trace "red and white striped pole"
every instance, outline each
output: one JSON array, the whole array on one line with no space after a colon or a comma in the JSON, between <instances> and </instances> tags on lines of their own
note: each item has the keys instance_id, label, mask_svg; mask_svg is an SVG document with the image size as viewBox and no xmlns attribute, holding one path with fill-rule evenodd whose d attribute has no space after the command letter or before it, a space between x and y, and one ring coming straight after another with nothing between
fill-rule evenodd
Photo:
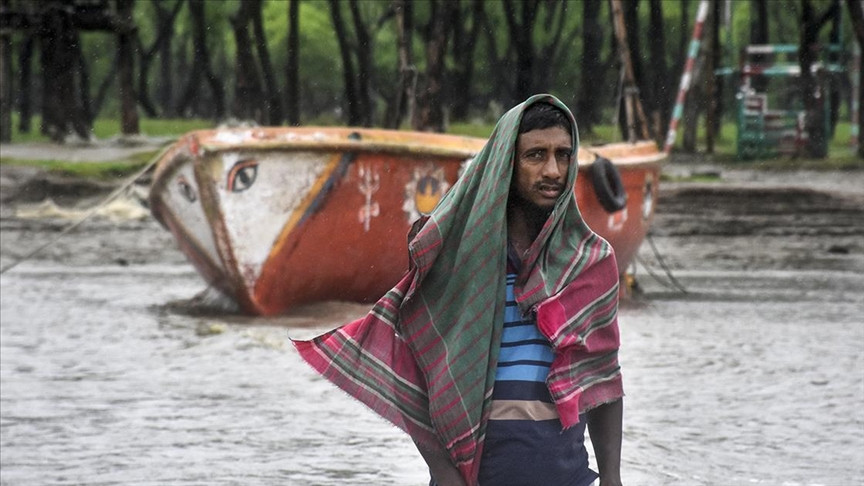
<instances>
[{"instance_id":1,"label":"red and white striped pole","mask_svg":"<svg viewBox=\"0 0 864 486\"><path fill-rule=\"evenodd\" d=\"M697 14L693 32L688 50L688 55L683 74L679 85L679 89L669 126L665 143L664 152L668 154L675 142L677 131L677 127L683 113L683 108L686 96L691 84L693 67L700 48L703 26L709 10L709 0L701 0Z\"/></svg>"}]
</instances>

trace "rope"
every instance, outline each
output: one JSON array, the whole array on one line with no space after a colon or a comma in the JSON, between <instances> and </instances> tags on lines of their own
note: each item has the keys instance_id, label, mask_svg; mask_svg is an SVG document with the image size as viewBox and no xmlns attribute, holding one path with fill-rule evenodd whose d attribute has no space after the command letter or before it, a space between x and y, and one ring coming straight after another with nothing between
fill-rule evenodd
<instances>
[{"instance_id":1,"label":"rope","mask_svg":"<svg viewBox=\"0 0 864 486\"><path fill-rule=\"evenodd\" d=\"M68 226L55 237L4 267L0 271L0 275L4 274L21 263L33 257L58 241L63 237L82 224L99 210L111 202L130 187L147 172L154 167L172 145L168 145L161 150L145 167L141 169L99 203L89 210L75 222Z\"/></svg>"},{"instance_id":2,"label":"rope","mask_svg":"<svg viewBox=\"0 0 864 486\"><path fill-rule=\"evenodd\" d=\"M653 252L655 257L664 271L668 280L664 280L657 276L649 266L637 254L636 258L648 272L650 276L666 287L674 289L685 294L689 293L687 289L672 275L672 273L653 241L652 235L649 233L646 238Z\"/></svg>"}]
</instances>

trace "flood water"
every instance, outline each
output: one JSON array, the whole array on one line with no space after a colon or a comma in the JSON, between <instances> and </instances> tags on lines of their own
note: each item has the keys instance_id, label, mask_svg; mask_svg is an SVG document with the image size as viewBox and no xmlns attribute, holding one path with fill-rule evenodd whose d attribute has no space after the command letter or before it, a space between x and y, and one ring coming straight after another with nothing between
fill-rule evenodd
<instances>
[{"instance_id":1,"label":"flood water","mask_svg":"<svg viewBox=\"0 0 864 486\"><path fill-rule=\"evenodd\" d=\"M362 315L367 306L332 302L311 306L277 319L246 318L190 302L205 286L175 248L170 235L149 218L114 221L104 215L84 224L43 253L0 277L0 481L4 485L424 485L429 480L424 464L408 438L317 376L297 357L288 336L304 336ZM674 187L663 193L653 238L661 259L644 244L636 274L644 293L622 306L620 319L626 391L623 466L625 485L864 485L864 208L860 195L778 189L771 198L740 205L755 193L743 187L729 193L709 187ZM10 216L0 220L3 265L53 236L69 221L55 218L25 219ZM668 266L687 294L664 285L660 260Z\"/></svg>"}]
</instances>

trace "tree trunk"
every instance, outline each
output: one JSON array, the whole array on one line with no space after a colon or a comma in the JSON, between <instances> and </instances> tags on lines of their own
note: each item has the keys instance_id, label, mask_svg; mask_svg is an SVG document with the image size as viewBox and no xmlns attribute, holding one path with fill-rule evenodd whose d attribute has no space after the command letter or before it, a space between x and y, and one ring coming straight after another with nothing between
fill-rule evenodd
<instances>
[{"instance_id":1,"label":"tree trunk","mask_svg":"<svg viewBox=\"0 0 864 486\"><path fill-rule=\"evenodd\" d=\"M125 135L139 134L139 120L137 110L137 102L134 90L134 41L135 29L133 17L134 0L117 0L117 14L123 25L118 33L118 56L120 61L119 72L121 111L121 132Z\"/></svg>"},{"instance_id":2,"label":"tree trunk","mask_svg":"<svg viewBox=\"0 0 864 486\"><path fill-rule=\"evenodd\" d=\"M556 67L563 63L571 63L573 58L568 49L567 56L562 58L562 45L569 46L575 44L579 33L573 29L565 40L563 36L566 20L573 16L568 11L572 3L567 0L560 0L546 3L545 15L540 23L551 35L548 42L540 46L538 50L532 54L534 61L535 71L532 83L534 90L531 94L538 92L550 92L555 88L550 83L555 77ZM565 98L565 103L572 103L576 98L575 92Z\"/></svg>"},{"instance_id":3,"label":"tree trunk","mask_svg":"<svg viewBox=\"0 0 864 486\"><path fill-rule=\"evenodd\" d=\"M679 33L677 54L673 59L677 59L673 65L673 75L670 79L670 85L675 86L677 82L674 75L683 72L687 57L690 38L689 34L690 30L689 21L690 15L689 10L690 0L680 0L681 16L679 26Z\"/></svg>"},{"instance_id":4,"label":"tree trunk","mask_svg":"<svg viewBox=\"0 0 864 486\"><path fill-rule=\"evenodd\" d=\"M503 5L512 47L516 53L516 64L515 83L512 102L519 102L534 94L534 57L533 34L537 14L538 0L527 0L519 2L521 6L520 21L517 21L513 0L504 0Z\"/></svg>"},{"instance_id":5,"label":"tree trunk","mask_svg":"<svg viewBox=\"0 0 864 486\"><path fill-rule=\"evenodd\" d=\"M287 52L287 62L286 77L287 81L286 88L285 104L288 124L292 126L297 126L300 124L299 89L299 0L290 0L288 11L289 26Z\"/></svg>"},{"instance_id":6,"label":"tree trunk","mask_svg":"<svg viewBox=\"0 0 864 486\"><path fill-rule=\"evenodd\" d=\"M343 20L341 14L340 5L337 0L329 0L331 16L340 49L340 53L342 61L345 98L345 103L347 110L347 123L350 125L357 125L361 124L362 117L359 108L359 104L355 82L354 68L351 56L351 49L347 37Z\"/></svg>"},{"instance_id":7,"label":"tree trunk","mask_svg":"<svg viewBox=\"0 0 864 486\"><path fill-rule=\"evenodd\" d=\"M769 43L769 32L767 0L751 0L751 11L755 11L755 15L751 15L750 34L750 43L760 45ZM767 78L764 76L753 76L750 80L755 91L760 92L764 92L767 87ZM754 55L752 58L754 63L762 63L766 60L764 55Z\"/></svg>"},{"instance_id":8,"label":"tree trunk","mask_svg":"<svg viewBox=\"0 0 864 486\"><path fill-rule=\"evenodd\" d=\"M90 126L83 113L79 103L75 65L77 61L76 51L80 38L72 23L71 13L66 7L66 2L52 1L43 3L42 21L40 27L41 59L43 80L42 115L42 132L56 142L63 142L67 135L73 131L81 138L86 139L90 138Z\"/></svg>"},{"instance_id":9,"label":"tree trunk","mask_svg":"<svg viewBox=\"0 0 864 486\"><path fill-rule=\"evenodd\" d=\"M234 100L232 104L232 115L241 120L254 120L260 124L264 119L263 92L249 34L248 27L254 6L250 1L241 1L237 13L231 18L231 22L235 38L237 52L235 57L236 65L236 79Z\"/></svg>"},{"instance_id":10,"label":"tree trunk","mask_svg":"<svg viewBox=\"0 0 864 486\"><path fill-rule=\"evenodd\" d=\"M436 0L431 2L431 10L430 21L425 30L426 34L426 61L427 65L424 90L418 97L418 103L414 126L414 130L425 131L445 132L446 128L443 93L443 86L445 70L445 58L448 39L447 21L452 18L452 8L455 4L448 1L440 2Z\"/></svg>"},{"instance_id":11,"label":"tree trunk","mask_svg":"<svg viewBox=\"0 0 864 486\"><path fill-rule=\"evenodd\" d=\"M841 102L840 87L840 77L835 75L829 75L830 95L830 110L829 139L833 138L839 117L839 111ZM832 10L833 9L832 23L830 35L829 47L838 47L842 46L841 31L841 17L842 10L839 4L840 0L833 0ZM841 64L841 53L829 50L827 59L830 64Z\"/></svg>"},{"instance_id":12,"label":"tree trunk","mask_svg":"<svg viewBox=\"0 0 864 486\"><path fill-rule=\"evenodd\" d=\"M859 1L847 1L847 5L850 19L855 37L858 43L860 53L864 50L864 5ZM859 57L858 73L854 74L859 77L858 82L858 98L859 102L858 113L858 129L857 152L859 157L864 158L864 116L861 115L860 103L864 101L864 80L861 72L862 68L860 61L861 53Z\"/></svg>"},{"instance_id":13,"label":"tree trunk","mask_svg":"<svg viewBox=\"0 0 864 486\"><path fill-rule=\"evenodd\" d=\"M349 0L349 6L355 31L356 41L355 49L358 69L357 75L356 94L362 126L372 126L373 122L374 109L371 99L371 81L373 69L372 64L372 41L367 29L361 18L357 0Z\"/></svg>"},{"instance_id":14,"label":"tree trunk","mask_svg":"<svg viewBox=\"0 0 864 486\"><path fill-rule=\"evenodd\" d=\"M580 129L588 133L592 132L593 126L601 121L600 113L598 105L597 88L601 86L604 75L601 65L601 53L603 34L603 29L599 21L601 2L587 1L582 3L583 11L583 30L582 34L583 48L581 59L581 81L577 103L576 117L580 124Z\"/></svg>"},{"instance_id":15,"label":"tree trunk","mask_svg":"<svg viewBox=\"0 0 864 486\"><path fill-rule=\"evenodd\" d=\"M168 92L170 93L170 80L173 75L170 71L170 45L174 30L174 24L179 11L183 4L183 0L178 0L170 10L162 7L164 2L157 0L151 0L151 4L156 14L156 37L150 48L145 48L138 35L136 37L140 52L139 61L138 90L138 99L142 108L148 116L153 117L158 115L159 111L151 100L149 86L149 70L153 60L158 53L161 57L162 64L161 75L168 78L161 81L169 84ZM166 96L160 91L159 98L163 111L170 105L170 94L166 95L169 103L166 103ZM165 66L167 58L167 67Z\"/></svg>"},{"instance_id":16,"label":"tree trunk","mask_svg":"<svg viewBox=\"0 0 864 486\"><path fill-rule=\"evenodd\" d=\"M475 64L474 57L481 24L480 20L483 15L484 4L482 0L472 0L470 14L470 28L465 28L466 23L463 19L461 6L457 4L453 10L454 18L452 23L453 29L453 46L451 51L453 56L453 65L452 114L454 119L467 120L472 103L472 88Z\"/></svg>"},{"instance_id":17,"label":"tree trunk","mask_svg":"<svg viewBox=\"0 0 864 486\"><path fill-rule=\"evenodd\" d=\"M177 15L185 2L185 0L177 0L174 8L169 13L165 9L157 8L157 16L160 27L161 42L158 47L160 62L160 73L158 87L158 102L164 116L175 116L174 109L173 90L175 75L173 68L173 60L172 45L175 31L174 27ZM160 3L159 0L152 0L155 8Z\"/></svg>"},{"instance_id":18,"label":"tree trunk","mask_svg":"<svg viewBox=\"0 0 864 486\"><path fill-rule=\"evenodd\" d=\"M666 52L665 27L661 0L650 0L650 19L648 34L652 68L649 73L650 79L648 86L650 119L653 125L653 132L658 138L658 143L663 143L664 127L669 126L670 108L676 93L668 88L675 86L669 83L670 79L667 69L666 58Z\"/></svg>"},{"instance_id":19,"label":"tree trunk","mask_svg":"<svg viewBox=\"0 0 864 486\"><path fill-rule=\"evenodd\" d=\"M12 50L11 33L3 31L0 35L0 142L6 143L11 142L12 136L12 95L13 91ZM4 11L10 9L10 0L3 0L0 5Z\"/></svg>"},{"instance_id":20,"label":"tree trunk","mask_svg":"<svg viewBox=\"0 0 864 486\"><path fill-rule=\"evenodd\" d=\"M706 59L705 80L705 94L707 95L705 117L705 153L714 154L714 138L720 125L717 115L717 102L719 98L717 91L717 77L713 73L719 64L720 56L720 45L719 30L721 2L713 2L711 16L712 22L706 22L705 27L708 31L703 34L707 42L708 59Z\"/></svg>"},{"instance_id":21,"label":"tree trunk","mask_svg":"<svg viewBox=\"0 0 864 486\"><path fill-rule=\"evenodd\" d=\"M817 60L818 36L820 29L834 16L834 9L840 7L835 1L821 17L817 14L810 0L802 0L800 40L799 46L800 88L806 112L805 129L808 135L806 154L814 158L823 158L827 156L828 146L824 101L826 95L825 84L821 78L822 74L814 74L810 69Z\"/></svg>"},{"instance_id":22,"label":"tree trunk","mask_svg":"<svg viewBox=\"0 0 864 486\"><path fill-rule=\"evenodd\" d=\"M414 65L412 51L413 13L412 2L405 0L393 0L393 7L395 15L397 42L398 64L398 86L390 105L385 126L394 129L398 129L405 118L412 121L414 119L416 95L417 70Z\"/></svg>"},{"instance_id":23,"label":"tree trunk","mask_svg":"<svg viewBox=\"0 0 864 486\"><path fill-rule=\"evenodd\" d=\"M32 71L32 57L34 46L34 36L28 33L22 43L20 48L19 57L19 86L18 90L19 94L18 106L19 112L19 125L18 129L20 133L28 133L31 131L33 82Z\"/></svg>"},{"instance_id":24,"label":"tree trunk","mask_svg":"<svg viewBox=\"0 0 864 486\"><path fill-rule=\"evenodd\" d=\"M179 115L183 116L185 111L200 97L201 77L205 76L211 91L213 112L208 114L220 119L225 114L224 101L224 89L220 81L212 71L209 50L206 40L206 32L208 28L204 14L205 0L188 0L189 11L192 24L194 51L194 57L190 75L186 86L179 100L176 111Z\"/></svg>"},{"instance_id":25,"label":"tree trunk","mask_svg":"<svg viewBox=\"0 0 864 486\"><path fill-rule=\"evenodd\" d=\"M258 56L258 60L263 74L266 88L266 98L265 103L267 118L266 120L268 125L280 125L283 117L282 113L281 96L267 45L266 36L263 25L262 12L262 0L254 0L252 12L251 10L253 28L255 35L255 43Z\"/></svg>"},{"instance_id":26,"label":"tree trunk","mask_svg":"<svg viewBox=\"0 0 864 486\"><path fill-rule=\"evenodd\" d=\"M80 81L78 87L78 96L81 104L82 114L87 121L87 126L92 126L97 114L92 109L92 104L90 94L90 81L89 70L86 59L80 44L76 45L76 54L77 60L76 69L78 77Z\"/></svg>"},{"instance_id":27,"label":"tree trunk","mask_svg":"<svg viewBox=\"0 0 864 486\"><path fill-rule=\"evenodd\" d=\"M509 81L512 77L512 66L499 54L498 47L498 42L494 34L497 28L492 22L488 15L484 11L481 20L481 32L484 36L486 49L486 61L489 66L489 78L497 80L492 85L488 96L490 100L506 102L508 106L512 105L513 97L512 93L513 89ZM495 113L497 119L502 113Z\"/></svg>"}]
</instances>

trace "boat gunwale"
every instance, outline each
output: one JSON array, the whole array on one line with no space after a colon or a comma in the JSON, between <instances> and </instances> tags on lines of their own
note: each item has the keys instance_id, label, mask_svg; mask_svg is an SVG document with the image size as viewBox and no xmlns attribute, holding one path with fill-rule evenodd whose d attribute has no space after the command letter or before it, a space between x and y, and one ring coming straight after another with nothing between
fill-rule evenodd
<instances>
[{"instance_id":1,"label":"boat gunwale","mask_svg":"<svg viewBox=\"0 0 864 486\"><path fill-rule=\"evenodd\" d=\"M249 140L233 143L201 142L219 130L197 130L189 133L176 142L174 147L165 152L157 164L150 190L150 199L152 204L169 182L168 175L176 172L183 163L188 162L198 165L198 160L223 153L244 150L256 152L276 152L282 150L325 152L331 151L380 152L396 155L427 156L446 158L457 157L468 159L478 154L488 140L482 138L445 134L422 133L423 138L436 138L458 140L479 144L477 150L409 141L385 142L367 139L355 140ZM663 164L668 156L662 151L624 157L608 157L609 150L617 151L622 148L639 148L648 146L654 142L644 140L635 142L616 142L599 145L580 145L578 160L580 172L589 170L598 156L604 156L621 169L631 170ZM413 132L392 130L360 129L354 130L342 127L334 127L330 132L389 133L409 134ZM302 127L302 133L328 129L316 127ZM240 129L228 129L236 133Z\"/></svg>"}]
</instances>

